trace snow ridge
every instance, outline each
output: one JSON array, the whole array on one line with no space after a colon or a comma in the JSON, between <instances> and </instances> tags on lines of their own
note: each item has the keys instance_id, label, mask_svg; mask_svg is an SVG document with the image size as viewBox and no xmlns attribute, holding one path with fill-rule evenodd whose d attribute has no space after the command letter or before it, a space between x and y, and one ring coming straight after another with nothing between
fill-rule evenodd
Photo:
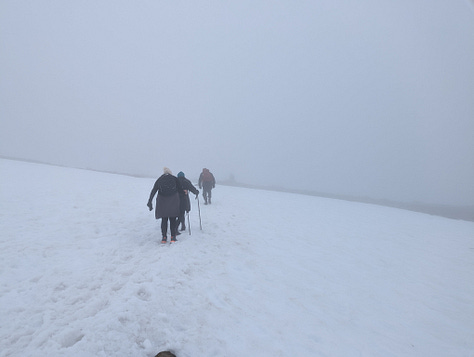
<instances>
[{"instance_id":1,"label":"snow ridge","mask_svg":"<svg viewBox=\"0 0 474 357\"><path fill-rule=\"evenodd\" d=\"M0 270L0 356L153 356L160 351L171 349L180 357L257 355L262 356L467 356L474 355L474 223L454 220L379 206L286 193L216 186L212 205L201 205L203 231L199 230L198 206L194 200L191 215L192 236L185 231L174 245L160 245L159 223L147 209L146 202L154 180L5 160L0 160L1 197Z\"/></svg>"}]
</instances>

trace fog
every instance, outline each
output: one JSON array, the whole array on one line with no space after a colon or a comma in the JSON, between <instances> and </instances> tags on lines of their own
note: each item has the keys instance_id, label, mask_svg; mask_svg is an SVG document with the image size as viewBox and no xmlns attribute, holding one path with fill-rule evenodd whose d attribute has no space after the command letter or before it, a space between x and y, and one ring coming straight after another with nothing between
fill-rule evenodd
<instances>
[{"instance_id":1,"label":"fog","mask_svg":"<svg viewBox=\"0 0 474 357\"><path fill-rule=\"evenodd\" d=\"M233 178L239 183L411 202L457 205L474 205L474 13L472 3L466 0L338 1L140 1L26 1L0 0L0 156L38 161L75 167L157 177L165 165L195 180L204 166L210 169L220 182Z\"/></svg>"}]
</instances>

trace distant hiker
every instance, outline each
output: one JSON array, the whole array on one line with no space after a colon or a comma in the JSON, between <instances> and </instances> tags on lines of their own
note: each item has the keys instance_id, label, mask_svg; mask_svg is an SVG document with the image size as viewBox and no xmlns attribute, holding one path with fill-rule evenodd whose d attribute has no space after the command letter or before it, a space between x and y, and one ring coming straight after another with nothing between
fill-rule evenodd
<instances>
[{"instance_id":1,"label":"distant hiker","mask_svg":"<svg viewBox=\"0 0 474 357\"><path fill-rule=\"evenodd\" d=\"M163 175L158 178L155 183L151 192L147 205L150 211L153 209L152 200L156 193L157 193L155 212L155 218L157 219L161 218L162 243L166 243L167 239L168 220L171 233L171 242L175 242L177 233L177 218L180 213L180 203L179 194L183 189L179 180L174 176L169 168L165 167L163 170Z\"/></svg>"},{"instance_id":2,"label":"distant hiker","mask_svg":"<svg viewBox=\"0 0 474 357\"><path fill-rule=\"evenodd\" d=\"M198 197L199 192L196 188L191 182L191 181L186 178L184 173L182 171L178 173L177 177L180 182L183 189L180 193L180 214L178 218L177 227L181 224L181 231L184 231L186 229L185 218L185 213L190 212L191 208L190 200L189 195L189 191ZM180 234L178 230L177 234Z\"/></svg>"},{"instance_id":3,"label":"distant hiker","mask_svg":"<svg viewBox=\"0 0 474 357\"><path fill-rule=\"evenodd\" d=\"M203 168L203 170L201 174L200 175L198 183L199 187L203 189L203 197L206 205L207 203L211 204L211 190L216 187L215 186L216 181L213 175L207 168Z\"/></svg>"}]
</instances>

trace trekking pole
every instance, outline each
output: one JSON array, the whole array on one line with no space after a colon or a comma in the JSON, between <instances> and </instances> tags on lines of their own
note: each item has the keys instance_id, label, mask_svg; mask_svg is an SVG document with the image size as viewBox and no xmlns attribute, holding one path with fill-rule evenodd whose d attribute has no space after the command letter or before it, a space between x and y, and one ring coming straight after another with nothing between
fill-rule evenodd
<instances>
[{"instance_id":1,"label":"trekking pole","mask_svg":"<svg viewBox=\"0 0 474 357\"><path fill-rule=\"evenodd\" d=\"M202 224L201 219L200 204L199 199L197 196L198 206L199 217L200 227L201 232L202 230Z\"/></svg>"},{"instance_id":2,"label":"trekking pole","mask_svg":"<svg viewBox=\"0 0 474 357\"><path fill-rule=\"evenodd\" d=\"M191 235L191 228L189 216L189 212L187 212L188 225L189 231L189 235Z\"/></svg>"}]
</instances>

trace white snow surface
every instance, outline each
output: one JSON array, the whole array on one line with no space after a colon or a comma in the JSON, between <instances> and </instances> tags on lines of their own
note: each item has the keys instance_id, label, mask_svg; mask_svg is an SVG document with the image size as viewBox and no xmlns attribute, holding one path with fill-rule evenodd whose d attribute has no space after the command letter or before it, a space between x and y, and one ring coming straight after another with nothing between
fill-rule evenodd
<instances>
[{"instance_id":1,"label":"white snow surface","mask_svg":"<svg viewBox=\"0 0 474 357\"><path fill-rule=\"evenodd\" d=\"M160 221L145 207L155 179L139 178L1 159L0 164L1 194L0 221L0 356L155 356L159 351L172 350L180 357L225 356L474 356L474 223L373 205L294 194L223 186L215 186L212 205L200 205L202 227L200 231L197 200L192 200L191 231L180 235L178 243L162 245L160 241Z\"/></svg>"}]
</instances>

